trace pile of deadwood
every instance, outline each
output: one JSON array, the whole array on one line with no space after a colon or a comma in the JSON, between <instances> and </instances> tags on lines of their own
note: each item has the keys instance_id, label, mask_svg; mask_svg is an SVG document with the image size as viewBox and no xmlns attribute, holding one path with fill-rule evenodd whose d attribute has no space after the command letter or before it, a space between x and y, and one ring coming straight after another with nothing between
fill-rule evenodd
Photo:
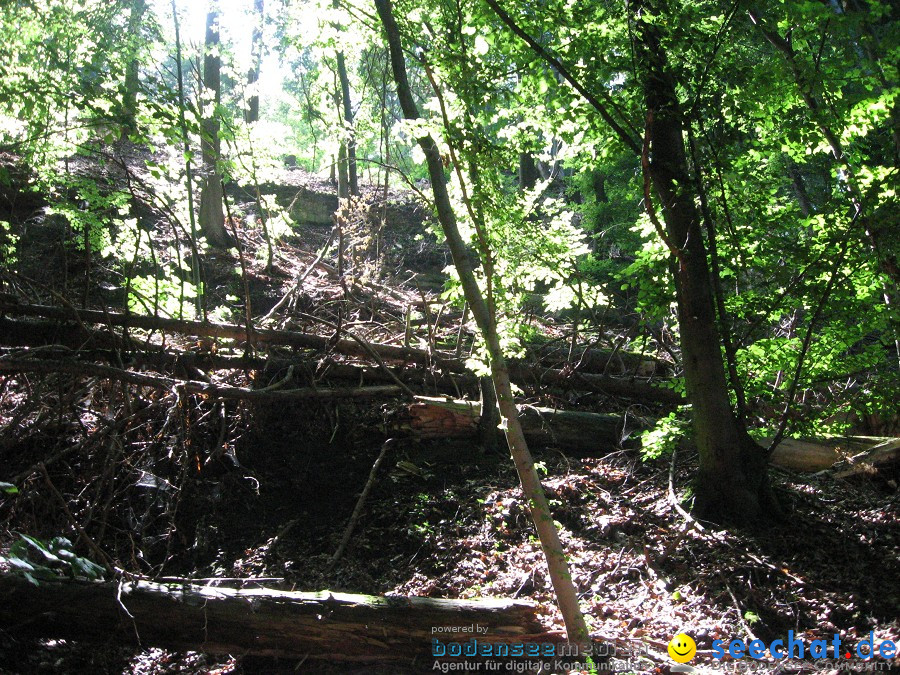
<instances>
[{"instance_id":1,"label":"pile of deadwood","mask_svg":"<svg viewBox=\"0 0 900 675\"><path fill-rule=\"evenodd\" d=\"M392 418L391 435L401 434L425 439L476 436L480 427L479 379L468 370L461 355L432 348L415 348L405 344L372 343L357 333L332 324L331 335L224 323L204 322L94 310L26 304L0 294L0 376L21 373L66 373L74 376L112 380L136 386L200 395L215 400L273 401L384 398L406 399ZM651 356L581 347L574 349L566 342L535 350L530 359L511 363L512 381L525 391L561 390L598 393L658 406L683 404L682 395L665 385L666 363ZM527 406L520 407L527 436L536 445L552 445L577 454L600 454L620 446L648 422L644 418ZM896 460L896 444L887 438L855 437L830 441L784 439L771 458L774 464L801 471L818 471L846 461L843 476ZM277 380L251 386L235 386L217 382L215 372L279 373ZM316 372L305 386L296 386L303 373ZM165 335L182 337L166 344ZM328 366L321 368L321 361L327 354ZM867 448L874 449L869 455L859 456Z\"/></svg>"},{"instance_id":2,"label":"pile of deadwood","mask_svg":"<svg viewBox=\"0 0 900 675\"><path fill-rule=\"evenodd\" d=\"M174 397L193 396L206 401L278 402L283 401L394 400L385 435L427 439L467 437L482 433L479 379L465 367L465 353L437 349L440 331L456 331L461 346L467 319L457 313L448 329L448 313L422 293L417 297L374 285L365 290L383 304L371 314L401 318L395 339L374 339L353 325L303 315L289 327L271 328L259 320L242 325L184 320L28 302L10 295L0 295L0 386L7 392L12 381L60 374L79 381L114 382L143 391L158 390L165 408ZM0 574L0 624L16 635L106 640L113 635L122 642L219 653L236 653L369 662L427 659L434 626L482 627L482 642L558 642L562 636L542 628L534 605L517 601L459 601L279 591L253 587L227 588L212 582L200 585L177 579L150 581L118 571L119 582L45 581L36 587L18 575ZM659 409L683 402L680 394L664 385L668 364L658 358L560 341L536 350L511 367L512 380L525 392L591 392L628 399ZM522 406L521 413L529 441L580 454L599 454L621 446L648 422L640 417ZM836 468L836 476L850 476L898 461L899 440L857 438L827 441L783 441L771 459L776 464L803 472ZM80 448L78 443L56 449L16 476L0 476L0 480L18 484ZM81 443L111 435L151 413L151 405L111 419ZM413 306L426 318L418 320L419 346L413 347ZM3 427L16 424L14 411Z\"/></svg>"}]
</instances>

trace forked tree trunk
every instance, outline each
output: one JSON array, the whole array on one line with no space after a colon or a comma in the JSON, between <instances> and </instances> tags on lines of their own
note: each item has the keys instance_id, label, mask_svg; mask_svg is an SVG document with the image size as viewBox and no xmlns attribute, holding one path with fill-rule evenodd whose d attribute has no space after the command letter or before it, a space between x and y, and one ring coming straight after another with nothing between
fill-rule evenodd
<instances>
[{"instance_id":1,"label":"forked tree trunk","mask_svg":"<svg viewBox=\"0 0 900 675\"><path fill-rule=\"evenodd\" d=\"M469 306L487 347L491 363L491 373L509 447L547 563L549 573L570 642L583 645L588 643L588 632L561 542L519 421L506 361L501 348L495 319L477 283L470 252L461 236L450 200L439 149L431 135L424 135L417 139L426 157L438 218L447 241ZM390 0L376 0L376 7L387 37L391 64L399 100L405 117L412 120L420 117L409 86L398 26L395 21Z\"/></svg>"},{"instance_id":2,"label":"forked tree trunk","mask_svg":"<svg viewBox=\"0 0 900 675\"><path fill-rule=\"evenodd\" d=\"M344 53L340 51L336 55L338 73L341 91L342 114L344 127L344 132L349 135L342 144L346 144L346 165L349 193L353 195L359 195L358 174L356 156L356 145L353 127L353 112L351 102L349 80Z\"/></svg>"},{"instance_id":3,"label":"forked tree trunk","mask_svg":"<svg viewBox=\"0 0 900 675\"><path fill-rule=\"evenodd\" d=\"M699 518L742 524L758 523L777 509L769 484L766 452L749 437L743 423L732 412L713 300L713 294L705 247L686 157L683 133L684 125L673 79L669 71L657 21L665 14L661 3L647 0L633 2L636 53L642 79L647 115L645 166L662 206L666 240L672 251L672 271L676 284L679 325L687 394L692 407L693 429L699 452L699 473L696 480L694 512Z\"/></svg>"}]
</instances>

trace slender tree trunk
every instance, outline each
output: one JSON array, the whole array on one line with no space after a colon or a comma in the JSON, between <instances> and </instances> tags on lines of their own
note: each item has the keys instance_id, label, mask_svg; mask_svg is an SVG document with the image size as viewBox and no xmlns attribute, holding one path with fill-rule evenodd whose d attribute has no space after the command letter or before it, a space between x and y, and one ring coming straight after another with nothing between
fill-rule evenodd
<instances>
[{"instance_id":1,"label":"slender tree trunk","mask_svg":"<svg viewBox=\"0 0 900 675\"><path fill-rule=\"evenodd\" d=\"M247 84L250 94L245 115L245 121L250 124L259 120L259 95L256 89L261 65L263 46L264 0L254 0L255 23L253 29L251 47L251 66L247 76Z\"/></svg>"},{"instance_id":2,"label":"slender tree trunk","mask_svg":"<svg viewBox=\"0 0 900 675\"><path fill-rule=\"evenodd\" d=\"M202 151L203 171L199 212L199 225L211 246L224 247L232 241L225 228L224 215L224 199L222 181L217 168L220 152L218 109L221 99L221 59L219 55L220 40L218 24L219 16L218 0L212 0L207 14L203 76L204 89L212 92L215 108L210 116L203 119L201 145Z\"/></svg>"},{"instance_id":3,"label":"slender tree trunk","mask_svg":"<svg viewBox=\"0 0 900 675\"><path fill-rule=\"evenodd\" d=\"M336 68L339 81L340 115L343 125L343 129L339 159L338 172L344 171L347 194L338 195L342 198L359 194L358 177L356 158L356 145L354 131L349 79L347 72L345 54L341 49L336 52ZM333 0L332 5L336 10L340 5L339 0ZM343 28L339 24L335 26L341 32Z\"/></svg>"},{"instance_id":4,"label":"slender tree trunk","mask_svg":"<svg viewBox=\"0 0 900 675\"><path fill-rule=\"evenodd\" d=\"M338 151L336 176L338 193L338 197L342 200L348 198L351 193L348 171L348 164L347 143L342 141L339 146Z\"/></svg>"},{"instance_id":5,"label":"slender tree trunk","mask_svg":"<svg viewBox=\"0 0 900 675\"><path fill-rule=\"evenodd\" d=\"M193 191L194 187L193 168L191 160L190 139L185 114L186 107L179 19L175 0L171 0L175 36L179 124L182 137L186 187L188 214L190 225L190 237L192 280L197 290L197 295L195 300L197 313L201 313L203 306L203 289L201 273L201 263L197 244L198 236L197 219L195 215ZM184 300L184 283L182 279L181 286L181 304ZM159 302L159 291L157 286L155 302Z\"/></svg>"},{"instance_id":6,"label":"slender tree trunk","mask_svg":"<svg viewBox=\"0 0 900 675\"><path fill-rule=\"evenodd\" d=\"M359 195L358 175L356 157L356 145L353 127L353 113L351 103L349 79L347 73L345 57L343 51L339 51L336 55L338 76L340 83L344 132L348 135L345 142L346 148L346 160L349 192L353 195Z\"/></svg>"},{"instance_id":7,"label":"slender tree trunk","mask_svg":"<svg viewBox=\"0 0 900 675\"><path fill-rule=\"evenodd\" d=\"M722 353L722 341L717 328L713 294L705 247L686 157L683 121L674 81L669 71L658 25L652 22L665 15L661 3L638 0L632 3L634 15L635 49L643 85L647 116L644 156L645 166L662 206L666 240L673 253L672 270L676 284L679 326L687 392L692 407L693 427L701 463L696 482L694 511L701 519L748 524L759 522L776 508L769 484L766 452L749 438L743 423L732 411Z\"/></svg>"},{"instance_id":8,"label":"slender tree trunk","mask_svg":"<svg viewBox=\"0 0 900 675\"><path fill-rule=\"evenodd\" d=\"M140 43L139 31L146 8L146 0L133 0L128 21L129 43L128 48L130 57L126 69L125 79L122 92L122 125L121 134L123 138L135 133L137 129L136 122L137 95L140 85L139 69L140 63L137 57Z\"/></svg>"},{"instance_id":9,"label":"slender tree trunk","mask_svg":"<svg viewBox=\"0 0 900 675\"><path fill-rule=\"evenodd\" d=\"M549 573L570 642L586 644L588 640L587 627L579 606L577 593L570 574L564 551L520 424L511 386L508 367L501 348L495 319L477 283L470 252L461 236L450 200L439 149L430 134L417 139L426 157L438 218L449 246L467 301L486 344L490 358L492 378L509 448L547 561ZM395 21L390 0L376 0L376 7L387 37L393 73L402 110L406 119L417 119L419 114L409 86L398 27Z\"/></svg>"}]
</instances>

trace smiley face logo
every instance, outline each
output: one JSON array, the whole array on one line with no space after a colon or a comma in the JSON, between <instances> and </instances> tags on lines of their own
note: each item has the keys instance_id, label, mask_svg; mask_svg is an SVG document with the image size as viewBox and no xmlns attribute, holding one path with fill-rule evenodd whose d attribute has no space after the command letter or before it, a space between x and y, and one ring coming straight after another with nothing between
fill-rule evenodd
<instances>
[{"instance_id":1,"label":"smiley face logo","mask_svg":"<svg viewBox=\"0 0 900 675\"><path fill-rule=\"evenodd\" d=\"M681 633L672 638L668 646L668 653L673 660L679 663L686 663L692 659L696 653L696 645L693 639L687 634Z\"/></svg>"}]
</instances>

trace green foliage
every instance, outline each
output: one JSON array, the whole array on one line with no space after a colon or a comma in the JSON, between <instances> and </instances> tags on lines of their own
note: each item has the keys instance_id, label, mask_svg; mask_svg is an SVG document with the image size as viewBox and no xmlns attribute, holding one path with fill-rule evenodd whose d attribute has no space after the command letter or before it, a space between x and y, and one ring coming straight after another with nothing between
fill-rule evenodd
<instances>
[{"instance_id":1,"label":"green foliage","mask_svg":"<svg viewBox=\"0 0 900 675\"><path fill-rule=\"evenodd\" d=\"M689 406L682 406L677 412L673 412L657 421L653 429L645 431L641 434L641 455L644 460L653 460L669 454L684 440L689 431L689 421L685 418L689 411Z\"/></svg>"},{"instance_id":2,"label":"green foliage","mask_svg":"<svg viewBox=\"0 0 900 675\"><path fill-rule=\"evenodd\" d=\"M124 77L125 63L133 52L123 49L120 24L125 21L125 3L90 0L33 0L29 2L8 2L0 4L0 33L5 37L0 43L0 97L5 103L0 119L0 142L27 141L18 145L34 163L40 163L50 156L71 152L75 145L93 136L106 136L121 119L122 92L118 84Z\"/></svg>"},{"instance_id":3,"label":"green foliage","mask_svg":"<svg viewBox=\"0 0 900 675\"><path fill-rule=\"evenodd\" d=\"M16 249L18 241L17 235L11 231L11 227L9 222L0 220L0 269L12 269L16 263Z\"/></svg>"},{"instance_id":4,"label":"green foliage","mask_svg":"<svg viewBox=\"0 0 900 675\"><path fill-rule=\"evenodd\" d=\"M130 279L130 292L128 298L128 306L130 310L138 314L160 314L171 317L189 319L195 318L193 305L190 301L197 297L197 288L189 282L177 279L167 278L159 278L155 276L138 276Z\"/></svg>"},{"instance_id":5,"label":"green foliage","mask_svg":"<svg viewBox=\"0 0 900 675\"><path fill-rule=\"evenodd\" d=\"M62 193L61 198L47 210L47 214L63 216L77 235L74 246L81 251L88 247L91 251L109 253L112 240L112 229L118 218L128 215L130 208L130 197L128 193L114 190L106 192L92 179L73 177L52 188Z\"/></svg>"},{"instance_id":6,"label":"green foliage","mask_svg":"<svg viewBox=\"0 0 900 675\"><path fill-rule=\"evenodd\" d=\"M39 585L40 581L57 579L63 576L93 580L103 579L104 567L74 553L72 542L64 537L56 537L46 541L24 534L20 534L20 539L10 547L9 555L6 561L12 566L13 570L21 574L33 584Z\"/></svg>"}]
</instances>

